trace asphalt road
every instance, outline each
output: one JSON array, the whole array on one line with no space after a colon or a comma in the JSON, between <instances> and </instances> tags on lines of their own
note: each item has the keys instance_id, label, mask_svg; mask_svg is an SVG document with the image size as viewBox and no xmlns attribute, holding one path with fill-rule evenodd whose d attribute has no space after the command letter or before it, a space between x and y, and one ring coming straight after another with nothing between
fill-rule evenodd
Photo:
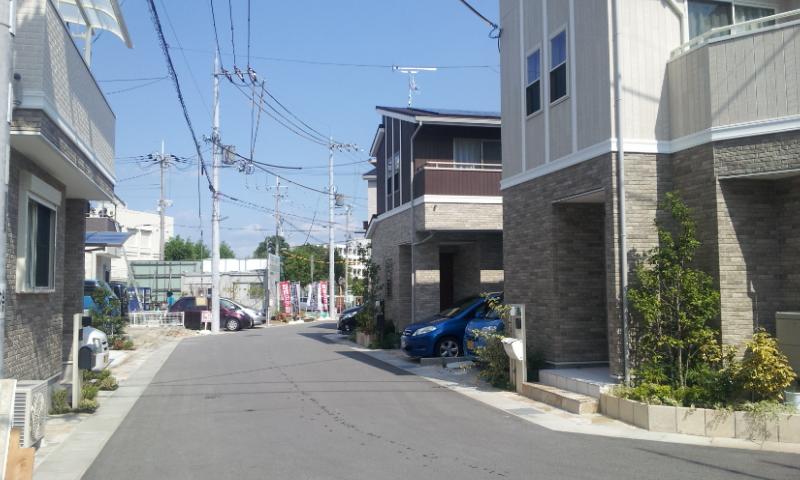
<instances>
[{"instance_id":1,"label":"asphalt road","mask_svg":"<svg viewBox=\"0 0 800 480\"><path fill-rule=\"evenodd\" d=\"M800 455L781 454L658 443L553 432L477 402L328 340L332 326L316 324L244 331L234 334L186 339L175 350L83 478L96 479L432 479L676 479L800 479Z\"/></svg>"}]
</instances>

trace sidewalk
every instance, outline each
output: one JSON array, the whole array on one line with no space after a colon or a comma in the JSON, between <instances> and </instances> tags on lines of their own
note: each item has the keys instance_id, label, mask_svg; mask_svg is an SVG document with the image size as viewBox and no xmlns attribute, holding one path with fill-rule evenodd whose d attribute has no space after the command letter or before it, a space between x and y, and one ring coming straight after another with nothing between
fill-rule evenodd
<instances>
[{"instance_id":1,"label":"sidewalk","mask_svg":"<svg viewBox=\"0 0 800 480\"><path fill-rule=\"evenodd\" d=\"M155 375L184 336L164 337L161 342L147 341L147 334L143 333L137 350L115 352L110 367L119 384L119 388L112 392L99 392L98 397L100 406L94 414L69 414L49 417L45 439L36 454L34 469L35 479L80 479L149 384Z\"/></svg>"},{"instance_id":2,"label":"sidewalk","mask_svg":"<svg viewBox=\"0 0 800 480\"><path fill-rule=\"evenodd\" d=\"M587 415L576 415L527 398L514 392L495 389L479 379L475 369L443 368L439 366L423 366L409 359L400 350L371 350L360 347L338 334L329 334L326 338L350 348L367 354L376 359L409 372L480 402L532 423L554 431L611 437L694 445L769 451L800 454L800 445L774 442L766 442L760 443L742 439L714 438L689 435L652 432L597 414Z\"/></svg>"}]
</instances>

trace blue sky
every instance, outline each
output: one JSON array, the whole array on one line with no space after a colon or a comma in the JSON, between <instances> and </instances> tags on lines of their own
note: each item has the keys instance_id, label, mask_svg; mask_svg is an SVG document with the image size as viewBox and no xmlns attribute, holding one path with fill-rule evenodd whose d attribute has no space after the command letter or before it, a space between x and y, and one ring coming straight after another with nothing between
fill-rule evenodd
<instances>
[{"instance_id":1,"label":"blue sky","mask_svg":"<svg viewBox=\"0 0 800 480\"><path fill-rule=\"evenodd\" d=\"M456 0L306 0L278 1L251 0L251 65L266 82L270 92L312 127L339 140L358 144L364 152L336 155L337 163L351 163L366 158L379 118L374 109L376 105L404 106L407 96L407 77L387 67L349 67L290 62L282 59L378 65L487 65L491 68L451 68L418 75L420 95L415 98L414 106L499 111L499 58L496 41L488 38L489 27ZM155 212L158 199L158 169L147 170L128 158L157 151L163 138L169 153L188 157L195 153L171 81L110 81L165 76L166 67L145 2L127 0L121 4L135 48L129 51L111 34L103 33L94 45L92 67L116 114L117 193L131 208ZM157 5L193 123L199 135L209 135L214 39L209 4L206 0L156 0ZM262 117L254 158L262 162L310 167L327 166L327 149L298 137L267 117ZM282 210L294 215L283 225L290 244L315 243L328 239L324 227L307 219L327 220L326 196L291 185L283 191ZM274 225L272 215L223 202L222 238L241 256L248 256ZM197 170L170 170L167 193L173 203L167 213L175 217L177 234L199 239ZM234 145L241 154L249 155L251 112L249 101L230 84L221 83L221 135L224 143ZM230 169L221 173L221 191L270 208L274 206L273 191L264 189L276 179L262 172L248 176ZM335 184L353 206L353 225L366 219L366 184L360 177L369 167L368 163L337 167ZM232 0L237 64L243 69L247 63L247 0ZM227 0L214 0L223 65L231 70L233 61ZM289 179L323 190L327 185L327 169L315 168L298 172L281 171ZM205 242L210 240L210 193L204 185L201 191ZM493 20L497 19L497 0L475 0L471 3ZM345 217L337 214L337 223L344 225Z\"/></svg>"}]
</instances>

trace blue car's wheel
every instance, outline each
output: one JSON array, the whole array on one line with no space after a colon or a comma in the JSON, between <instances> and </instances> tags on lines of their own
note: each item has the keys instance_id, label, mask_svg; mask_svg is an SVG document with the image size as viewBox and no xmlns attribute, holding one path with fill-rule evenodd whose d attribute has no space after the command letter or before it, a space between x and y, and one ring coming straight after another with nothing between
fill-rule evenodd
<instances>
[{"instance_id":1,"label":"blue car's wheel","mask_svg":"<svg viewBox=\"0 0 800 480\"><path fill-rule=\"evenodd\" d=\"M447 337L442 339L437 343L435 353L440 357L456 357L460 355L460 346L459 341L451 337Z\"/></svg>"}]
</instances>

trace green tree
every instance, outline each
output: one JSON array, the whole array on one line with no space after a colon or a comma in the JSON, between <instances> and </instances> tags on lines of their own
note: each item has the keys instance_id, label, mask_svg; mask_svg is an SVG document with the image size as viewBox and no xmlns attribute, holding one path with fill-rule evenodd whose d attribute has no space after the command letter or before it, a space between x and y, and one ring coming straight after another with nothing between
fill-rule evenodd
<instances>
[{"instance_id":1,"label":"green tree","mask_svg":"<svg viewBox=\"0 0 800 480\"><path fill-rule=\"evenodd\" d=\"M276 245L278 246L281 252L288 250L290 247L284 237L273 235L259 243L253 254L253 258L267 258L267 253L276 254Z\"/></svg>"},{"instance_id":2,"label":"green tree","mask_svg":"<svg viewBox=\"0 0 800 480\"><path fill-rule=\"evenodd\" d=\"M283 261L283 279L298 282L304 285L316 281L328 279L329 258L328 247L308 244L281 251L281 257ZM335 275L336 279L343 278L345 270L343 260L337 251L335 251ZM312 280L311 273L311 268L312 256L314 264L314 275Z\"/></svg>"},{"instance_id":3,"label":"green tree","mask_svg":"<svg viewBox=\"0 0 800 480\"><path fill-rule=\"evenodd\" d=\"M232 248L223 240L220 245L220 259L230 259L237 258Z\"/></svg>"},{"instance_id":4,"label":"green tree","mask_svg":"<svg viewBox=\"0 0 800 480\"><path fill-rule=\"evenodd\" d=\"M678 388L687 387L687 377L707 362L708 355L719 350L718 334L710 325L719 315L720 296L708 274L692 267L696 252L700 244L696 236L696 225L691 211L675 193L668 193L662 207L670 216L666 221L656 220L659 245L646 254L645 261L636 266L635 273L636 285L629 290L629 299L632 307L633 357L638 381L671 385Z\"/></svg>"},{"instance_id":5,"label":"green tree","mask_svg":"<svg viewBox=\"0 0 800 480\"><path fill-rule=\"evenodd\" d=\"M175 261L182 260L200 260L210 257L209 249L201 241L193 242L190 238L184 239L179 235L172 238L165 243L164 254L165 260Z\"/></svg>"}]
</instances>

